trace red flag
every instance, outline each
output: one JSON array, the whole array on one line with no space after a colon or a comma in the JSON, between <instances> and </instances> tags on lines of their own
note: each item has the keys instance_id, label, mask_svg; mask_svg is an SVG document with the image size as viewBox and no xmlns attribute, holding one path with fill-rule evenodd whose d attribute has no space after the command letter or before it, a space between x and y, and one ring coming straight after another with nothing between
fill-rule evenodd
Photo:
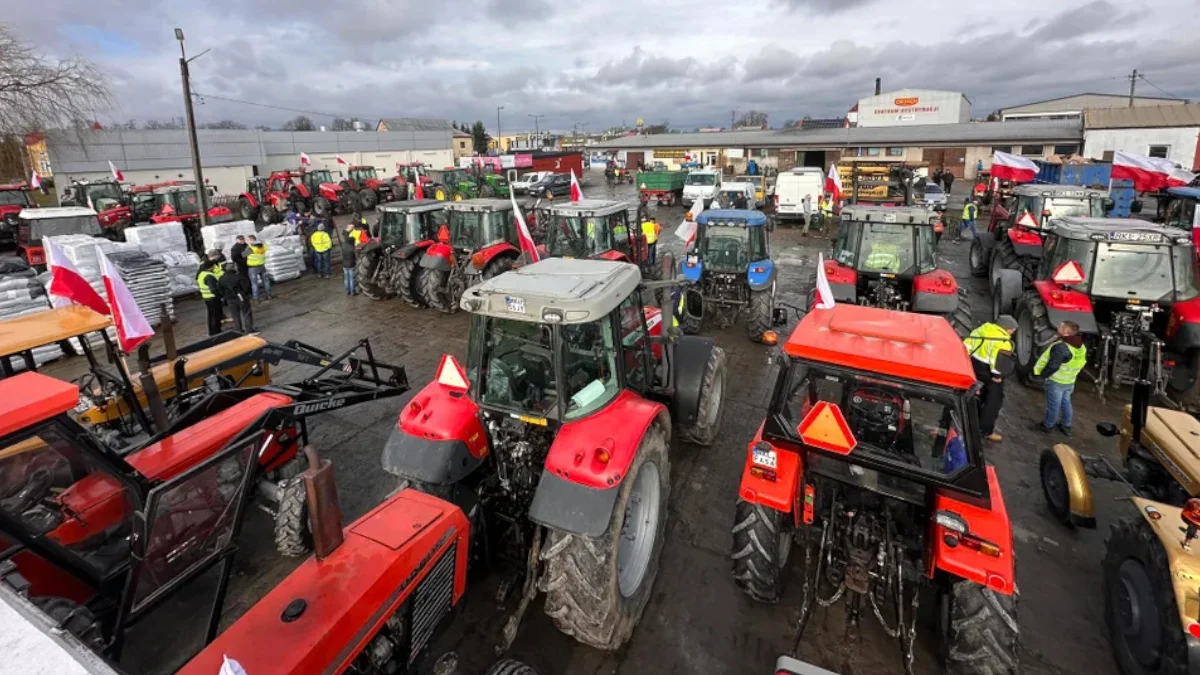
<instances>
[{"instance_id":1,"label":"red flag","mask_svg":"<svg viewBox=\"0 0 1200 675\"><path fill-rule=\"evenodd\" d=\"M571 202L577 202L584 199L583 193L579 182L573 169L571 171L571 182L570 186L571 192Z\"/></svg>"},{"instance_id":2,"label":"red flag","mask_svg":"<svg viewBox=\"0 0 1200 675\"><path fill-rule=\"evenodd\" d=\"M814 304L812 309L832 309L836 303L829 283L827 277L823 255L819 254L817 272Z\"/></svg>"},{"instance_id":3,"label":"red flag","mask_svg":"<svg viewBox=\"0 0 1200 675\"><path fill-rule=\"evenodd\" d=\"M51 239L44 239L43 242L48 270L52 273L48 293L53 297L53 304L57 307L65 306L73 302L91 309L102 315L107 315L111 312L104 300L78 271L59 246Z\"/></svg>"},{"instance_id":4,"label":"red flag","mask_svg":"<svg viewBox=\"0 0 1200 675\"><path fill-rule=\"evenodd\" d=\"M424 199L425 197L423 188L419 178L415 183L414 194L414 198L418 200Z\"/></svg>"},{"instance_id":5,"label":"red flag","mask_svg":"<svg viewBox=\"0 0 1200 675\"><path fill-rule=\"evenodd\" d=\"M695 241L697 230L697 225L696 220L704 209L703 200L699 199L694 202L689 212L685 215L685 219L675 231L675 235L679 238L685 240L685 253L690 251Z\"/></svg>"},{"instance_id":6,"label":"red flag","mask_svg":"<svg viewBox=\"0 0 1200 675\"><path fill-rule=\"evenodd\" d=\"M301 166L311 166L311 160L307 154L301 151L300 156L300 162Z\"/></svg>"},{"instance_id":7,"label":"red flag","mask_svg":"<svg viewBox=\"0 0 1200 675\"><path fill-rule=\"evenodd\" d=\"M991 168L991 174L994 178L1006 180L1016 183L1032 182L1038 174L1038 166L1032 160L996 150L993 156Z\"/></svg>"},{"instance_id":8,"label":"red flag","mask_svg":"<svg viewBox=\"0 0 1200 675\"><path fill-rule=\"evenodd\" d=\"M831 164L826 178L825 187L825 192L831 193L835 210L841 201L843 192L843 188L839 172L837 170L836 164Z\"/></svg>"},{"instance_id":9,"label":"red flag","mask_svg":"<svg viewBox=\"0 0 1200 675\"><path fill-rule=\"evenodd\" d=\"M117 332L118 341L121 351L127 354L132 352L141 344L152 337L154 333L131 293L119 275L118 271L103 251L98 249L97 254L101 272Z\"/></svg>"},{"instance_id":10,"label":"red flag","mask_svg":"<svg viewBox=\"0 0 1200 675\"><path fill-rule=\"evenodd\" d=\"M335 155L335 160L338 165L348 166L348 161L343 158L343 157L339 155Z\"/></svg>"},{"instance_id":11,"label":"red flag","mask_svg":"<svg viewBox=\"0 0 1200 675\"><path fill-rule=\"evenodd\" d=\"M31 189L40 189L42 186L40 175L36 169L32 171L30 183Z\"/></svg>"},{"instance_id":12,"label":"red flag","mask_svg":"<svg viewBox=\"0 0 1200 675\"><path fill-rule=\"evenodd\" d=\"M518 237L521 249L529 258L531 263L539 262L540 256L531 234L528 228L520 208L515 201L514 191L510 190L510 199L514 209L516 221L518 228Z\"/></svg>"},{"instance_id":13,"label":"red flag","mask_svg":"<svg viewBox=\"0 0 1200 675\"><path fill-rule=\"evenodd\" d=\"M116 168L112 161L110 159L109 164L111 172L114 178L118 182L124 182L124 175L120 170Z\"/></svg>"}]
</instances>

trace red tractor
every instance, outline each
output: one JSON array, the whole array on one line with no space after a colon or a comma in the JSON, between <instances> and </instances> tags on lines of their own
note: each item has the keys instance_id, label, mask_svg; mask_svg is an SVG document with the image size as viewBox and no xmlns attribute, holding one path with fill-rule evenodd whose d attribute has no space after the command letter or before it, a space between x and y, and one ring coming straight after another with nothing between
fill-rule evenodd
<instances>
[{"instance_id":1,"label":"red tractor","mask_svg":"<svg viewBox=\"0 0 1200 675\"><path fill-rule=\"evenodd\" d=\"M975 376L960 338L943 318L846 304L814 310L802 319L783 348L785 357L765 420L747 450L733 523L732 571L735 583L754 600L771 603L781 600L789 561L803 560L800 617L791 655L796 656L803 632L818 603L826 607L841 598L850 626L873 614L900 643L906 672L911 672L919 601L934 595L944 668L955 675L1004 675L1018 673L1017 597L1011 527L996 473L983 459L983 443L976 423Z\"/></svg>"},{"instance_id":2,"label":"red tractor","mask_svg":"<svg viewBox=\"0 0 1200 675\"><path fill-rule=\"evenodd\" d=\"M109 236L108 232L119 232L132 223L132 210L129 204L129 198L122 188L121 184L114 180L100 180L98 181L71 181L59 201L60 206L74 206L90 208L97 212L99 221L107 236L115 238L115 234Z\"/></svg>"},{"instance_id":3,"label":"red tractor","mask_svg":"<svg viewBox=\"0 0 1200 675\"><path fill-rule=\"evenodd\" d=\"M417 273L420 262L427 250L435 244L436 233L448 224L443 202L431 199L381 204L378 209L379 217L373 239L358 251L356 277L360 288L367 297L374 299L385 299L398 296L412 307L423 307L417 292Z\"/></svg>"},{"instance_id":4,"label":"red tractor","mask_svg":"<svg viewBox=\"0 0 1200 675\"><path fill-rule=\"evenodd\" d=\"M19 221L19 214L24 209L36 208L38 204L33 200L28 184L19 182L0 185L0 243L14 243L16 239Z\"/></svg>"},{"instance_id":5,"label":"red tractor","mask_svg":"<svg viewBox=\"0 0 1200 675\"><path fill-rule=\"evenodd\" d=\"M351 199L356 199L361 210L365 211L373 209L379 204L407 198L406 189L397 189L396 181L388 181L380 178L376 168L372 166L349 166L346 172L346 177L340 183L341 188L348 193Z\"/></svg>"},{"instance_id":6,"label":"red tractor","mask_svg":"<svg viewBox=\"0 0 1200 675\"><path fill-rule=\"evenodd\" d=\"M397 194L404 194L403 198L416 199L416 187L419 183L422 188L424 198L435 198L431 191L434 184L429 174L429 166L421 162L397 163L397 175L393 180Z\"/></svg>"},{"instance_id":7,"label":"red tractor","mask_svg":"<svg viewBox=\"0 0 1200 675\"><path fill-rule=\"evenodd\" d=\"M446 211L446 224L440 226L436 234L437 242L426 248L420 259L416 277L417 297L423 304L447 313L457 312L459 299L465 290L479 281L492 278L512 268L520 256L520 247L512 202L498 199L470 199L459 201L447 201L442 203Z\"/></svg>"},{"instance_id":8,"label":"red tractor","mask_svg":"<svg viewBox=\"0 0 1200 675\"><path fill-rule=\"evenodd\" d=\"M130 190L135 221L157 223L178 222L182 224L189 249L199 254L204 254L203 241L200 232L201 225L199 196L195 184L191 182L173 182L143 186L136 186ZM233 221L233 215L229 208L222 206L210 206L207 211L207 219L209 224ZM216 190L207 187L209 200Z\"/></svg>"},{"instance_id":9,"label":"red tractor","mask_svg":"<svg viewBox=\"0 0 1200 675\"><path fill-rule=\"evenodd\" d=\"M358 205L358 195L334 180L329 169L315 169L302 167L299 171L289 173L293 184L292 195L293 202L298 200L317 217L326 217L338 213L349 213L355 210ZM280 171L270 177L268 181L275 181Z\"/></svg>"},{"instance_id":10,"label":"red tractor","mask_svg":"<svg viewBox=\"0 0 1200 675\"><path fill-rule=\"evenodd\" d=\"M38 267L46 264L43 242L44 237L77 234L100 236L104 233L95 211L86 207L51 207L20 211L18 218L16 239L17 255L32 266Z\"/></svg>"},{"instance_id":11,"label":"red tractor","mask_svg":"<svg viewBox=\"0 0 1200 675\"><path fill-rule=\"evenodd\" d=\"M661 279L672 274L674 269L674 258L668 253L661 253L661 263L652 267L649 263L646 240L637 221L628 205L623 202L604 200L584 200L576 202L543 202L543 206L537 210L535 221L543 243L539 248L546 255L553 257L602 259L633 263L641 268L644 276L649 279Z\"/></svg>"},{"instance_id":12,"label":"red tractor","mask_svg":"<svg viewBox=\"0 0 1200 675\"><path fill-rule=\"evenodd\" d=\"M663 545L671 484L668 451L673 432L686 441L706 446L714 442L723 412L725 355L712 339L681 335L673 326L669 298L662 309L645 305L657 290L677 289L672 282L644 282L636 266L613 261L548 259L497 276L467 290L461 305L472 314L465 370L451 356L444 356L436 378L409 401L383 451L383 468L421 489L467 506L480 537L476 550L490 559L515 561L524 577L521 601L504 634L507 641L538 589L546 593L545 610L562 632L598 649L616 650L628 641L650 598Z\"/></svg>"},{"instance_id":13,"label":"red tractor","mask_svg":"<svg viewBox=\"0 0 1200 675\"><path fill-rule=\"evenodd\" d=\"M246 190L238 197L238 211L241 219L255 221L264 226L280 222L292 208L293 192L286 183L272 182L262 177L252 177L247 180ZM275 188L283 187L282 192Z\"/></svg>"}]
</instances>

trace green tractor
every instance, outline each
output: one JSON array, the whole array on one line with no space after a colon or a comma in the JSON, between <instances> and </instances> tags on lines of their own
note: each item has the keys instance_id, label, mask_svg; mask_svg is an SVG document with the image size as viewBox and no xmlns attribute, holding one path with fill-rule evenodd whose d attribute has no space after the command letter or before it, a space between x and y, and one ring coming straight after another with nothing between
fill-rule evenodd
<instances>
[{"instance_id":1,"label":"green tractor","mask_svg":"<svg viewBox=\"0 0 1200 675\"><path fill-rule=\"evenodd\" d=\"M469 170L471 178L479 188L480 196L487 198L496 197L509 198L511 189L506 176L497 173L489 166L476 166Z\"/></svg>"},{"instance_id":2,"label":"green tractor","mask_svg":"<svg viewBox=\"0 0 1200 675\"><path fill-rule=\"evenodd\" d=\"M425 195L426 198L432 198L441 201L460 201L477 198L480 193L479 185L472 177L471 172L466 169L459 168L455 169L433 170L428 172L431 179L431 183Z\"/></svg>"}]
</instances>

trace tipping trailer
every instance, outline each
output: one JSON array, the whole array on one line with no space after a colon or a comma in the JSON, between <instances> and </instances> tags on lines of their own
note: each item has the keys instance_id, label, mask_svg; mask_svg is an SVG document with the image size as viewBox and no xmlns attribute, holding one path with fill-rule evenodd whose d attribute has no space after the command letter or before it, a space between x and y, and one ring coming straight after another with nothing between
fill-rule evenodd
<instances>
[{"instance_id":1,"label":"tipping trailer","mask_svg":"<svg viewBox=\"0 0 1200 675\"><path fill-rule=\"evenodd\" d=\"M684 171L644 171L638 173L635 179L640 198L645 201L654 201L661 205L673 206L681 200L685 180L688 172Z\"/></svg>"},{"instance_id":2,"label":"tipping trailer","mask_svg":"<svg viewBox=\"0 0 1200 675\"><path fill-rule=\"evenodd\" d=\"M1112 208L1107 213L1107 217L1126 218L1141 211L1141 202L1137 200L1132 181L1124 180L1112 181L1112 163L1064 164L1054 164L1043 161L1036 161L1039 167L1036 183L1043 183L1084 187L1107 190L1114 203Z\"/></svg>"}]
</instances>

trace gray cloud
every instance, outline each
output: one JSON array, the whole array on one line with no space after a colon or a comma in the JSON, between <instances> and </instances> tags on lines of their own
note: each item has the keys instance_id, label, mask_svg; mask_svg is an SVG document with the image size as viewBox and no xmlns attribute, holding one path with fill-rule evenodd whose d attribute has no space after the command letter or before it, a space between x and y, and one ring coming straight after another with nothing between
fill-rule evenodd
<instances>
[{"instance_id":1,"label":"gray cloud","mask_svg":"<svg viewBox=\"0 0 1200 675\"><path fill-rule=\"evenodd\" d=\"M503 26L511 28L520 24L542 22L554 15L554 6L546 0L488 0L485 11L487 17L498 22Z\"/></svg>"},{"instance_id":2,"label":"gray cloud","mask_svg":"<svg viewBox=\"0 0 1200 675\"><path fill-rule=\"evenodd\" d=\"M1127 31L1132 24L1137 22L1139 18L1136 14L1123 12L1121 8L1106 0L1094 0L1084 5L1067 10L1048 20L1030 35L1033 39L1049 42L1057 42L1068 41L1108 30Z\"/></svg>"},{"instance_id":3,"label":"gray cloud","mask_svg":"<svg viewBox=\"0 0 1200 675\"><path fill-rule=\"evenodd\" d=\"M791 75L800 67L801 61L797 55L789 51L773 45L765 45L758 54L747 59L744 65L744 81L751 82L762 80L779 78Z\"/></svg>"},{"instance_id":4,"label":"gray cloud","mask_svg":"<svg viewBox=\"0 0 1200 675\"><path fill-rule=\"evenodd\" d=\"M880 0L775 0L776 2L793 10L811 10L820 13L829 14L845 12L861 8L879 1Z\"/></svg>"}]
</instances>

